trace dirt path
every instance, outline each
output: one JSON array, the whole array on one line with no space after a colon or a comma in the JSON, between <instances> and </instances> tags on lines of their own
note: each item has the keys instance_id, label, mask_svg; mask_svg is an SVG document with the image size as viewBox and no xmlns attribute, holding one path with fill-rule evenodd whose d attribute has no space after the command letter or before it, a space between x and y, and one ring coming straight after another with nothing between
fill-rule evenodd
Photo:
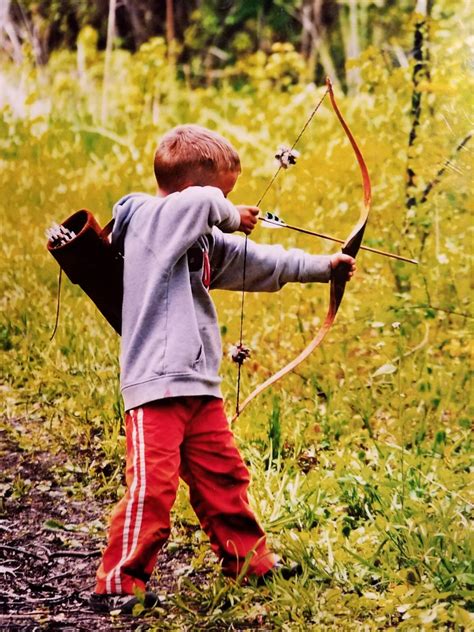
<instances>
[{"instance_id":1,"label":"dirt path","mask_svg":"<svg viewBox=\"0 0 474 632\"><path fill-rule=\"evenodd\" d=\"M53 456L46 452L24 452L9 438L3 437L0 453L0 490L3 498L0 502L0 628L1 632L49 630L85 631L134 630L141 624L140 630L145 630L147 626L135 618L116 618L94 614L88 607L88 596L94 586L94 577L104 539L103 519L105 506L94 498L93 494L80 500L72 496L69 487L58 480L57 469L63 458L62 454ZM187 563L193 552L185 549L177 556L175 551L172 558L164 551L159 562L160 594L174 591L180 567Z\"/></svg>"}]
</instances>

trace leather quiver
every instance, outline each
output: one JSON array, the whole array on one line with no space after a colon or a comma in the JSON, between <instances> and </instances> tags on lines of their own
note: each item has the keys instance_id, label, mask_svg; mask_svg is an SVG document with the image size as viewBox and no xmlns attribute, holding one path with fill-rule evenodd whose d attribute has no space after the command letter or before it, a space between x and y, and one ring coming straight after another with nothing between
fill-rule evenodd
<instances>
[{"instance_id":1,"label":"leather quiver","mask_svg":"<svg viewBox=\"0 0 474 632\"><path fill-rule=\"evenodd\" d=\"M83 291L87 294L117 333L121 334L122 316L123 284L123 256L110 242L108 238L113 226L113 219L103 230L89 210L82 209L72 215L62 223L64 227L75 233L75 237L64 244L55 247L50 239L47 244L48 249L72 283L79 285Z\"/></svg>"}]
</instances>

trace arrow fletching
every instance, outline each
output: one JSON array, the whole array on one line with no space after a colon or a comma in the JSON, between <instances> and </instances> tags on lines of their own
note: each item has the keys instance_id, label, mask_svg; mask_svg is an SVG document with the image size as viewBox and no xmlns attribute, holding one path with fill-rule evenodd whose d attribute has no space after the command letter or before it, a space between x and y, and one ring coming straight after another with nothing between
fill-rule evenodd
<instances>
[{"instance_id":1,"label":"arrow fletching","mask_svg":"<svg viewBox=\"0 0 474 632\"><path fill-rule=\"evenodd\" d=\"M281 218L275 214L270 212L266 212L264 216L260 218L263 224L263 227L273 229L283 228L287 226L285 222Z\"/></svg>"}]
</instances>

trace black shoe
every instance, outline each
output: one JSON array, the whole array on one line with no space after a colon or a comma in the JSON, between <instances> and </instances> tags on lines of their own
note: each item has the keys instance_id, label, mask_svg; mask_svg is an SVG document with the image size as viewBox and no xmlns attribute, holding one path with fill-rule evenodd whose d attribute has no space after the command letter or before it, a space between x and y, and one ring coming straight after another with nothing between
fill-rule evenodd
<instances>
[{"instance_id":1,"label":"black shoe","mask_svg":"<svg viewBox=\"0 0 474 632\"><path fill-rule=\"evenodd\" d=\"M150 609L159 604L159 599L158 595L152 592L145 592L141 598L128 594L100 594L94 593L90 596L89 603L92 610L99 613L107 613L116 612L119 614L132 614L134 607L138 604L142 604L145 609Z\"/></svg>"},{"instance_id":2,"label":"black shoe","mask_svg":"<svg viewBox=\"0 0 474 632\"><path fill-rule=\"evenodd\" d=\"M280 577L287 581L292 578L303 574L303 569L301 564L295 562L287 563L277 562L272 568L262 575L256 578L256 582L258 586L265 585L267 581L271 580L277 577Z\"/></svg>"}]
</instances>

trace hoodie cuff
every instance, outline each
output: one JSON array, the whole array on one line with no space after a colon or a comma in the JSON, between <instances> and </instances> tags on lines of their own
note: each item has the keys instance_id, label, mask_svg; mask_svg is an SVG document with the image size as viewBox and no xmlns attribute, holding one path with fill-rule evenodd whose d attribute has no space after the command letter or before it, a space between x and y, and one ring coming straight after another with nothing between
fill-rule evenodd
<instances>
[{"instance_id":1,"label":"hoodie cuff","mask_svg":"<svg viewBox=\"0 0 474 632\"><path fill-rule=\"evenodd\" d=\"M231 233L236 231L240 228L241 220L240 214L237 208L230 202L226 200L229 210L229 217L222 221L218 226L221 231L225 233Z\"/></svg>"},{"instance_id":2,"label":"hoodie cuff","mask_svg":"<svg viewBox=\"0 0 474 632\"><path fill-rule=\"evenodd\" d=\"M303 283L314 282L329 282L331 278L331 272L332 272L330 260L331 259L330 255L307 255L304 267L300 274L299 281Z\"/></svg>"}]
</instances>

